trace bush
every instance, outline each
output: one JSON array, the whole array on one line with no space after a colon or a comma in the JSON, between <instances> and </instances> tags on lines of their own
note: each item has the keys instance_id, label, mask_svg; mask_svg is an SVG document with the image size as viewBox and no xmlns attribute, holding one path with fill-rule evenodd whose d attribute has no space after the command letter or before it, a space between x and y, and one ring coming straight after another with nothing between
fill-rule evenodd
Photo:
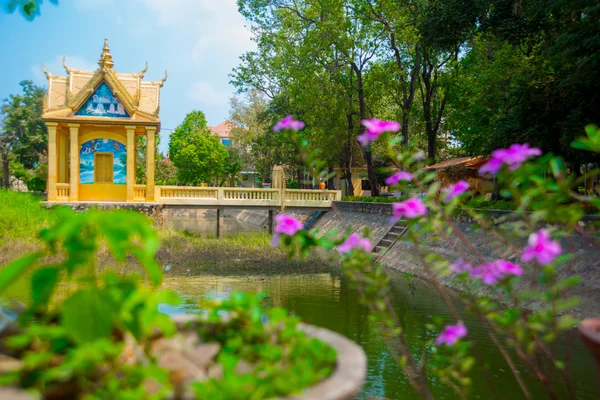
<instances>
[{"instance_id":1,"label":"bush","mask_svg":"<svg viewBox=\"0 0 600 400\"><path fill-rule=\"evenodd\" d=\"M357 202L380 203L391 203L399 201L407 197L379 196L374 197L362 196L343 196L342 201L353 202Z\"/></svg>"}]
</instances>

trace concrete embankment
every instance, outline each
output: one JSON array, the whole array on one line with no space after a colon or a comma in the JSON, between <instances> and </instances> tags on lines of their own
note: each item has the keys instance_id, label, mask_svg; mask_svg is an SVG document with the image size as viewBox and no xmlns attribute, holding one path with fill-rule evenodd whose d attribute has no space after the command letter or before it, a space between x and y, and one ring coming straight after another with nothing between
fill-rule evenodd
<instances>
[{"instance_id":1,"label":"concrete embankment","mask_svg":"<svg viewBox=\"0 0 600 400\"><path fill-rule=\"evenodd\" d=\"M414 245L405 237L394 243L379 261L395 271L409 272L422 279L432 281L432 271L424 264L423 255L431 253L438 254L451 261L460 258L477 259L478 255L489 261L500 258L514 261L518 261L521 249L525 246L525 238L519 241L505 244L497 237L481 229L475 229L473 225L474 221L465 215L454 218L452 222L456 230L451 238L443 239L427 233L418 234L419 246ZM583 281L581 285L573 289L573 294L580 296L582 300L575 313L581 316L596 316L600 314L600 248L597 235L600 218L593 216L586 216L580 223L590 236L571 235L562 239L561 244L565 252L573 254L573 259L559 266L559 277L580 276ZM391 227L389 220L392 214L391 204L336 202L333 210L326 213L315 220L311 227L323 232L335 229L341 234L349 230L363 235L367 228L374 244L384 237ZM486 220L501 230L506 224L514 221L509 211L489 211L486 215ZM260 219L261 211L247 211L239 214L238 218L249 220ZM445 285L460 290L460 284L451 276L445 276L439 280ZM309 221L315 213L304 212L299 214L293 214L304 222ZM521 282L520 287L525 290L538 282ZM533 302L528 307L537 308L541 305ZM489 294L482 285L481 294ZM263 216L266 222L266 211Z\"/></svg>"}]
</instances>

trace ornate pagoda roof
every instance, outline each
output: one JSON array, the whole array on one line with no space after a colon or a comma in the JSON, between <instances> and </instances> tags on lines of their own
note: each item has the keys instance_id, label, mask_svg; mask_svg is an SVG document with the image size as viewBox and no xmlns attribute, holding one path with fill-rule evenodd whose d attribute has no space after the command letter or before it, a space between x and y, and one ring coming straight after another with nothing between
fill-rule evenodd
<instances>
[{"instance_id":1,"label":"ornate pagoda roof","mask_svg":"<svg viewBox=\"0 0 600 400\"><path fill-rule=\"evenodd\" d=\"M156 81L142 81L148 68L147 61L145 68L136 73L116 73L113 68L114 64L106 38L103 49L98 63L100 67L95 71L86 71L74 69L67 66L63 57L63 64L68 76L56 76L47 71L42 62L42 69L48 79L48 92L44 100L43 119L48 122L95 123L122 123L130 121L143 125L155 125L160 126L159 116L160 102L160 90L167 78L166 70L163 80ZM110 92L116 99L114 100L119 107L120 114L128 118L116 117L117 115L98 113L80 113L79 110L91 101L90 99L104 82Z\"/></svg>"}]
</instances>

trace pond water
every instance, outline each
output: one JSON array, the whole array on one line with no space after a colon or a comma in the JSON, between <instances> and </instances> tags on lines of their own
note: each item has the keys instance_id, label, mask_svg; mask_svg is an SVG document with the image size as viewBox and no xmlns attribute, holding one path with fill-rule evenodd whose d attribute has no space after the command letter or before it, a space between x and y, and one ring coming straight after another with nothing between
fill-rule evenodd
<instances>
[{"instance_id":1,"label":"pond water","mask_svg":"<svg viewBox=\"0 0 600 400\"><path fill-rule=\"evenodd\" d=\"M166 286L176 290L188 300L185 304L175 307L163 307L163 311L170 314L197 312L196 302L203 298L226 298L233 291L255 292L268 291L265 305L283 307L302 318L305 322L330 329L344 335L362 346L368 357L368 378L358 399L384 398L393 399L414 399L418 398L387 350L381 335L369 319L367 308L360 304L357 292L350 287L348 280L335 271L326 273L266 276L262 275L231 277L204 275L166 278ZM417 282L414 301L404 281L399 278L392 281L391 290L391 299L410 343L418 344L435 337L435 333L427 330L423 324L431 322L434 315L445 315L450 323L455 322L449 317L446 305L437 293L427 285ZM524 398L510 370L481 325L473 316L463 313L470 337L475 343L494 381L495 389L499 399L520 399ZM575 335L571 349L571 361L568 367L575 380L576 399L599 399L598 381L593 361ZM473 385L469 399L490 399L494 398L481 372L483 365L476 365L473 374ZM518 364L518 372L524 378L534 399L547 398L543 389L522 365ZM451 399L458 398L448 387L432 379L429 384L436 399ZM559 377L553 377L552 382L560 382Z\"/></svg>"}]
</instances>

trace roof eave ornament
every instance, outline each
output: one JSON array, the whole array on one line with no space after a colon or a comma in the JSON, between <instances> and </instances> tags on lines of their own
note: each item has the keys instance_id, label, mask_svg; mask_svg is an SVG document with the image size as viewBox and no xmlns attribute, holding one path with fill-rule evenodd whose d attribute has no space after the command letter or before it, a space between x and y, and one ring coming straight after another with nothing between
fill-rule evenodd
<instances>
[{"instance_id":1,"label":"roof eave ornament","mask_svg":"<svg viewBox=\"0 0 600 400\"><path fill-rule=\"evenodd\" d=\"M113 69L112 68L114 64L112 60L112 54L110 53L110 49L108 43L108 39L106 38L105 37L104 46L98 63L101 68Z\"/></svg>"},{"instance_id":2,"label":"roof eave ornament","mask_svg":"<svg viewBox=\"0 0 600 400\"><path fill-rule=\"evenodd\" d=\"M146 72L147 72L148 68L148 61L146 61L145 66L140 72L136 74L141 79L143 79Z\"/></svg>"},{"instance_id":3,"label":"roof eave ornament","mask_svg":"<svg viewBox=\"0 0 600 400\"><path fill-rule=\"evenodd\" d=\"M63 56L62 63L62 64L66 71L69 76L72 73L73 69L66 65L66 56Z\"/></svg>"},{"instance_id":4,"label":"roof eave ornament","mask_svg":"<svg viewBox=\"0 0 600 400\"><path fill-rule=\"evenodd\" d=\"M162 87L167 79L168 78L168 74L166 69L165 71L165 75L164 78L159 81L159 87Z\"/></svg>"},{"instance_id":5,"label":"roof eave ornament","mask_svg":"<svg viewBox=\"0 0 600 400\"><path fill-rule=\"evenodd\" d=\"M49 81L52 77L52 74L48 71L45 69L45 66L43 62L42 61L41 68L43 72Z\"/></svg>"}]
</instances>

